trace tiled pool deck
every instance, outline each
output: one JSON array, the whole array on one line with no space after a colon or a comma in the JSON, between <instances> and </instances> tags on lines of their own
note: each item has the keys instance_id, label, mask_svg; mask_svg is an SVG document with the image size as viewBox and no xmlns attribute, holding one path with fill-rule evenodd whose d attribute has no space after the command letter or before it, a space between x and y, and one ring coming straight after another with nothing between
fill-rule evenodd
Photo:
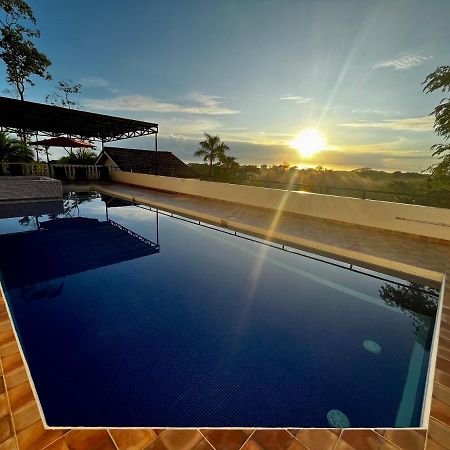
<instances>
[{"instance_id":1,"label":"tiled pool deck","mask_svg":"<svg viewBox=\"0 0 450 450\"><path fill-rule=\"evenodd\" d=\"M309 429L291 430L164 430L142 429L125 430L103 429L90 430L78 429L45 429L33 393L3 298L0 298L0 364L1 368L0 393L0 449L65 450L69 449L98 450L102 449L201 450L259 450L263 449L318 450L435 450L450 449L450 283L445 289L429 425L425 430L382 430L378 429L338 430L313 430ZM273 230L271 236L294 243L298 246L329 254L335 249L338 257L376 266L390 260L394 269L413 267L443 273L450 279L450 246L444 244L397 234L282 214L274 225L274 213L246 207L158 192L120 185L99 186L98 190L152 205L176 213L187 213L202 220L219 223L226 221L230 227L244 231Z\"/></svg>"}]
</instances>

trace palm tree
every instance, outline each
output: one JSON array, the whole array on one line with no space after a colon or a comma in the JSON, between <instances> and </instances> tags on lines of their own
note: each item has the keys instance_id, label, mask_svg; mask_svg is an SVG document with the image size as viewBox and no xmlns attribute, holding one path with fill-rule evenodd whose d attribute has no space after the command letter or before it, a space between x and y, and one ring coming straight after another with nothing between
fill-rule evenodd
<instances>
[{"instance_id":1,"label":"palm tree","mask_svg":"<svg viewBox=\"0 0 450 450\"><path fill-rule=\"evenodd\" d=\"M17 139L12 138L4 132L0 132L0 161L7 162L30 162L34 160L34 154L32 150L27 146L25 142Z\"/></svg>"},{"instance_id":2,"label":"palm tree","mask_svg":"<svg viewBox=\"0 0 450 450\"><path fill-rule=\"evenodd\" d=\"M219 136L212 136L206 133L205 134L206 139L200 142L200 147L194 154L193 156L202 157L205 162L209 161L210 171L210 177L212 180L213 172L213 165L214 161L220 157L225 155L225 152L229 150L229 148L226 144L221 141Z\"/></svg>"}]
</instances>

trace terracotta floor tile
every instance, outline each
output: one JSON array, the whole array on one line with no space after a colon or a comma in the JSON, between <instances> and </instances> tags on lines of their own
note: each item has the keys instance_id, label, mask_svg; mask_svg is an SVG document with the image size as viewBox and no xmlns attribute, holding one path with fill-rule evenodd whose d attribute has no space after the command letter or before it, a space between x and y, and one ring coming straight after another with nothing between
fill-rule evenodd
<instances>
[{"instance_id":1,"label":"terracotta floor tile","mask_svg":"<svg viewBox=\"0 0 450 450\"><path fill-rule=\"evenodd\" d=\"M244 443L249 436L240 430L201 430L203 434L216 450L238 450Z\"/></svg>"},{"instance_id":2,"label":"terracotta floor tile","mask_svg":"<svg viewBox=\"0 0 450 450\"><path fill-rule=\"evenodd\" d=\"M48 430L44 429L42 423L39 421L22 431L17 434L17 438L20 450L36 450L41 449L45 446L53 442L57 439L63 434L63 430Z\"/></svg>"},{"instance_id":3,"label":"terracotta floor tile","mask_svg":"<svg viewBox=\"0 0 450 450\"><path fill-rule=\"evenodd\" d=\"M448 388L450 388L450 374L443 372L442 370L436 369L435 372L435 382L436 382Z\"/></svg>"},{"instance_id":4,"label":"terracotta floor tile","mask_svg":"<svg viewBox=\"0 0 450 450\"><path fill-rule=\"evenodd\" d=\"M61 437L47 447L45 447L45 450L74 450L69 448L67 443L64 438L65 437Z\"/></svg>"},{"instance_id":5,"label":"terracotta floor tile","mask_svg":"<svg viewBox=\"0 0 450 450\"><path fill-rule=\"evenodd\" d=\"M155 431L151 429L133 430L117 430L111 429L110 432L119 450L140 450L152 442L157 438Z\"/></svg>"},{"instance_id":6,"label":"terracotta floor tile","mask_svg":"<svg viewBox=\"0 0 450 450\"><path fill-rule=\"evenodd\" d=\"M450 388L447 388L437 383L434 383L433 390L433 398L435 398L441 401L447 405L450 405Z\"/></svg>"},{"instance_id":7,"label":"terracotta floor tile","mask_svg":"<svg viewBox=\"0 0 450 450\"><path fill-rule=\"evenodd\" d=\"M4 394L0 394L0 417L2 417L10 413L10 409L6 393L2 393Z\"/></svg>"},{"instance_id":8,"label":"terracotta floor tile","mask_svg":"<svg viewBox=\"0 0 450 450\"><path fill-rule=\"evenodd\" d=\"M4 374L6 374L15 369L23 365L23 362L21 356L19 352L17 352L13 354L5 357L2 357L2 362Z\"/></svg>"},{"instance_id":9,"label":"terracotta floor tile","mask_svg":"<svg viewBox=\"0 0 450 450\"><path fill-rule=\"evenodd\" d=\"M398 448L384 439L382 436L370 430L344 430L342 432L335 450L348 450L352 449L357 450L398 450Z\"/></svg>"},{"instance_id":10,"label":"terracotta floor tile","mask_svg":"<svg viewBox=\"0 0 450 450\"><path fill-rule=\"evenodd\" d=\"M446 447L444 446L450 447L449 442L450 444L450 427L448 427L436 420L432 418L430 418L429 426L428 431L428 439L431 439L441 446Z\"/></svg>"},{"instance_id":11,"label":"terracotta floor tile","mask_svg":"<svg viewBox=\"0 0 450 450\"><path fill-rule=\"evenodd\" d=\"M436 368L445 372L449 374L450 372L450 361L448 361L440 357L437 357L436 362Z\"/></svg>"},{"instance_id":12,"label":"terracotta floor tile","mask_svg":"<svg viewBox=\"0 0 450 450\"><path fill-rule=\"evenodd\" d=\"M5 386L5 382L4 377L3 375L0 375L0 394L2 394L6 392Z\"/></svg>"},{"instance_id":13,"label":"terracotta floor tile","mask_svg":"<svg viewBox=\"0 0 450 450\"><path fill-rule=\"evenodd\" d=\"M0 419L0 443L6 441L15 435L14 434L14 433L10 415L7 415Z\"/></svg>"},{"instance_id":14,"label":"terracotta floor tile","mask_svg":"<svg viewBox=\"0 0 450 450\"><path fill-rule=\"evenodd\" d=\"M251 438L244 444L244 446L240 449L243 450L264 450L258 443Z\"/></svg>"},{"instance_id":15,"label":"terracotta floor tile","mask_svg":"<svg viewBox=\"0 0 450 450\"><path fill-rule=\"evenodd\" d=\"M252 436L252 440L259 444L265 450L282 450L287 449L290 444L294 438L288 431L284 430L256 430Z\"/></svg>"},{"instance_id":16,"label":"terracotta floor tile","mask_svg":"<svg viewBox=\"0 0 450 450\"><path fill-rule=\"evenodd\" d=\"M8 391L11 409L13 413L18 409L23 406L27 403L34 400L34 396L31 387L30 383L28 381L21 384Z\"/></svg>"},{"instance_id":17,"label":"terracotta floor tile","mask_svg":"<svg viewBox=\"0 0 450 450\"><path fill-rule=\"evenodd\" d=\"M0 348L0 356L3 357L11 355L19 351L19 348L17 343L15 339L3 344Z\"/></svg>"},{"instance_id":18,"label":"terracotta floor tile","mask_svg":"<svg viewBox=\"0 0 450 450\"><path fill-rule=\"evenodd\" d=\"M312 450L332 449L335 445L338 440L341 430L315 430L311 429L309 430L301 430L296 434L297 440L298 439Z\"/></svg>"},{"instance_id":19,"label":"terracotta floor tile","mask_svg":"<svg viewBox=\"0 0 450 450\"><path fill-rule=\"evenodd\" d=\"M4 376L5 382L8 389L11 389L27 381L28 381L28 376L24 366L22 364L22 366L8 373Z\"/></svg>"},{"instance_id":20,"label":"terracotta floor tile","mask_svg":"<svg viewBox=\"0 0 450 450\"><path fill-rule=\"evenodd\" d=\"M450 426L450 406L435 398L433 398L431 404L431 409L430 416L438 420L448 426Z\"/></svg>"},{"instance_id":21,"label":"terracotta floor tile","mask_svg":"<svg viewBox=\"0 0 450 450\"><path fill-rule=\"evenodd\" d=\"M144 450L167 450L167 449L163 443L158 437L156 440L155 440L149 445L144 448Z\"/></svg>"},{"instance_id":22,"label":"terracotta floor tile","mask_svg":"<svg viewBox=\"0 0 450 450\"><path fill-rule=\"evenodd\" d=\"M300 441L296 439L294 439L289 446L287 450L310 450L310 448L308 447ZM331 450L334 448L332 447L321 447L321 450Z\"/></svg>"},{"instance_id":23,"label":"terracotta floor tile","mask_svg":"<svg viewBox=\"0 0 450 450\"><path fill-rule=\"evenodd\" d=\"M203 438L199 431L195 430L180 430L176 429L172 430L169 429L160 434L159 438L168 450L190 450Z\"/></svg>"},{"instance_id":24,"label":"terracotta floor tile","mask_svg":"<svg viewBox=\"0 0 450 450\"><path fill-rule=\"evenodd\" d=\"M197 443L193 448L192 450L214 450L214 449L208 441L204 438L202 438L202 440Z\"/></svg>"},{"instance_id":25,"label":"terracotta floor tile","mask_svg":"<svg viewBox=\"0 0 450 450\"><path fill-rule=\"evenodd\" d=\"M8 329L8 330L1 332L0 333L0 349L5 344L12 341L15 341L15 337L14 333L12 329Z\"/></svg>"},{"instance_id":26,"label":"terracotta floor tile","mask_svg":"<svg viewBox=\"0 0 450 450\"><path fill-rule=\"evenodd\" d=\"M69 449L78 450L117 450L107 430L72 430L63 437Z\"/></svg>"},{"instance_id":27,"label":"terracotta floor tile","mask_svg":"<svg viewBox=\"0 0 450 450\"><path fill-rule=\"evenodd\" d=\"M13 421L17 432L19 432L30 426L38 421L42 419L41 418L36 401L31 401L15 411L13 414Z\"/></svg>"},{"instance_id":28,"label":"terracotta floor tile","mask_svg":"<svg viewBox=\"0 0 450 450\"><path fill-rule=\"evenodd\" d=\"M416 430L385 430L384 435L385 439L392 443L396 445L403 450L423 450L425 445L426 431Z\"/></svg>"},{"instance_id":29,"label":"terracotta floor tile","mask_svg":"<svg viewBox=\"0 0 450 450\"><path fill-rule=\"evenodd\" d=\"M10 320L8 319L6 320L4 320L0 321L0 332L4 332L12 329L12 325Z\"/></svg>"},{"instance_id":30,"label":"terracotta floor tile","mask_svg":"<svg viewBox=\"0 0 450 450\"><path fill-rule=\"evenodd\" d=\"M0 450L17 450L17 446L16 439L13 437L12 437L7 440L1 443L0 444Z\"/></svg>"},{"instance_id":31,"label":"terracotta floor tile","mask_svg":"<svg viewBox=\"0 0 450 450\"><path fill-rule=\"evenodd\" d=\"M448 450L448 447L446 448L440 445L433 440L431 439L427 439L425 450Z\"/></svg>"}]
</instances>

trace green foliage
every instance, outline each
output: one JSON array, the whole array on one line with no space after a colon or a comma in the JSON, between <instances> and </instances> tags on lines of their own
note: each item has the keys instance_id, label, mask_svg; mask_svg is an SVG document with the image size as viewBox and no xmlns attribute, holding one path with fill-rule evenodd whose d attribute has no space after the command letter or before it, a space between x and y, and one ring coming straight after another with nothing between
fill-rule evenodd
<instances>
[{"instance_id":1,"label":"green foliage","mask_svg":"<svg viewBox=\"0 0 450 450\"><path fill-rule=\"evenodd\" d=\"M432 175L435 180L442 185L450 185L450 98L447 97L442 99L438 106L434 109L433 113L435 117L434 130L440 136L447 142L433 145L432 148L433 156L437 156L441 161L437 164L433 165L431 168ZM430 93L435 91L450 92L450 66L440 66L432 73L427 76L424 82L424 91Z\"/></svg>"},{"instance_id":2,"label":"green foliage","mask_svg":"<svg viewBox=\"0 0 450 450\"><path fill-rule=\"evenodd\" d=\"M30 28L25 24L30 21L32 25L36 24L36 20L29 5L24 0L0 0L0 8L4 11L4 15L0 20L0 57L4 62L6 66L6 78L7 82L15 87L21 100L24 100L24 95L26 83L33 87L34 83L31 77L36 76L49 80L51 77L47 70L51 63L47 56L39 51L35 46L32 39L39 38L40 34L39 30Z\"/></svg>"},{"instance_id":3,"label":"green foliage","mask_svg":"<svg viewBox=\"0 0 450 450\"><path fill-rule=\"evenodd\" d=\"M77 149L76 153L71 153L67 156L62 157L56 162L63 164L74 164L91 165L96 163L97 157L96 153L90 150L81 148L83 149Z\"/></svg>"},{"instance_id":4,"label":"green foliage","mask_svg":"<svg viewBox=\"0 0 450 450\"><path fill-rule=\"evenodd\" d=\"M0 161L5 162L32 162L34 159L34 155L33 151L29 148L25 142L20 140L9 137L6 133L0 132Z\"/></svg>"},{"instance_id":5,"label":"green foliage","mask_svg":"<svg viewBox=\"0 0 450 450\"><path fill-rule=\"evenodd\" d=\"M208 161L210 170L210 177L213 178L213 166L214 162L221 157L224 158L225 156L225 152L229 150L229 146L222 142L221 141L219 136L212 136L205 132L205 137L206 139L200 142L200 147L194 154L194 156L203 157L203 161Z\"/></svg>"}]
</instances>

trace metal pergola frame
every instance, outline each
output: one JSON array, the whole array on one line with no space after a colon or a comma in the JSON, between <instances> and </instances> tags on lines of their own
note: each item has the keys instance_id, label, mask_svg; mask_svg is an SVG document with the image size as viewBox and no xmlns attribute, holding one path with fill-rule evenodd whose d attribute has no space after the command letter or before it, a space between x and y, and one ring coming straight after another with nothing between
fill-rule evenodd
<instances>
[{"instance_id":1,"label":"metal pergola frame","mask_svg":"<svg viewBox=\"0 0 450 450\"><path fill-rule=\"evenodd\" d=\"M157 137L159 129L157 123L148 122L137 120L66 108L57 106L25 101L0 96L0 129L18 134L32 134L52 137L65 135L85 140L101 140L101 150L104 143L131 138L151 135L155 135L156 169L157 174L158 146L158 141Z\"/></svg>"}]
</instances>

